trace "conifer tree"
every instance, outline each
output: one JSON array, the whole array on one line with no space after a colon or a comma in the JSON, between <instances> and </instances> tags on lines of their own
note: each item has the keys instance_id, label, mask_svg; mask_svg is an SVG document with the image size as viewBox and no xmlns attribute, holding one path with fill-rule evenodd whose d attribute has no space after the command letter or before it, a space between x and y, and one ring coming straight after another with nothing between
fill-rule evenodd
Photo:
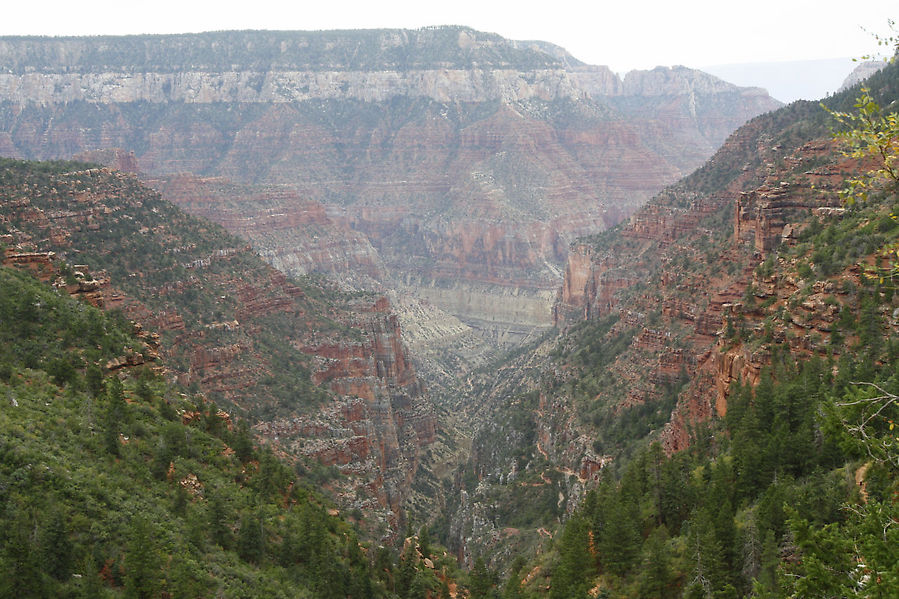
<instances>
[{"instance_id":1,"label":"conifer tree","mask_svg":"<svg viewBox=\"0 0 899 599\"><path fill-rule=\"evenodd\" d=\"M96 599L103 596L103 582L94 561L90 556L86 556L82 563L80 570L81 575L76 596L80 599Z\"/></svg>"},{"instance_id":2,"label":"conifer tree","mask_svg":"<svg viewBox=\"0 0 899 599\"><path fill-rule=\"evenodd\" d=\"M246 561L257 564L261 562L264 556L265 545L264 530L262 521L258 516L252 513L245 513L241 518L237 541L237 551L239 556Z\"/></svg>"},{"instance_id":3,"label":"conifer tree","mask_svg":"<svg viewBox=\"0 0 899 599\"><path fill-rule=\"evenodd\" d=\"M640 569L639 588L641 599L665 599L671 595L672 575L668 550L666 544L668 537L667 531L663 525L652 532L645 543L642 566Z\"/></svg>"},{"instance_id":4,"label":"conifer tree","mask_svg":"<svg viewBox=\"0 0 899 599\"><path fill-rule=\"evenodd\" d=\"M483 558L479 556L477 557L470 573L470 583L469 587L470 593L470 599L489 599L492 595L492 590L495 583L494 576L487 567Z\"/></svg>"},{"instance_id":5,"label":"conifer tree","mask_svg":"<svg viewBox=\"0 0 899 599\"><path fill-rule=\"evenodd\" d=\"M439 599L451 599L450 587L445 576L441 580L440 586Z\"/></svg>"},{"instance_id":6,"label":"conifer tree","mask_svg":"<svg viewBox=\"0 0 899 599\"><path fill-rule=\"evenodd\" d=\"M722 549L717 539L711 515L706 507L702 507L695 512L689 523L690 530L689 539L689 557L692 563L692 572L688 582L686 597L702 597L711 598L724 586L726 577L725 566L722 557Z\"/></svg>"},{"instance_id":7,"label":"conifer tree","mask_svg":"<svg viewBox=\"0 0 899 599\"><path fill-rule=\"evenodd\" d=\"M417 558L414 543L409 543L402 555L400 561L395 577L395 588L396 594L400 597L407 597L411 589L417 570Z\"/></svg>"},{"instance_id":8,"label":"conifer tree","mask_svg":"<svg viewBox=\"0 0 899 599\"><path fill-rule=\"evenodd\" d=\"M116 376L111 377L107 386L107 401L105 417L105 434L104 438L107 451L113 455L118 456L120 452L119 436L122 431L123 422L126 414L127 407L124 395L124 389L121 381Z\"/></svg>"},{"instance_id":9,"label":"conifer tree","mask_svg":"<svg viewBox=\"0 0 899 599\"><path fill-rule=\"evenodd\" d=\"M41 571L39 546L34 535L34 526L25 513L10 506L7 513L7 526L0 538L2 542L2 552L0 552L0 568L4 574L0 578L0 596L14 598L45 597L46 589L45 582Z\"/></svg>"},{"instance_id":10,"label":"conifer tree","mask_svg":"<svg viewBox=\"0 0 899 599\"><path fill-rule=\"evenodd\" d=\"M154 534L153 526L145 516L135 516L132 521L129 532L129 538L124 560L125 570L125 596L129 599L148 599L157 597L161 586L162 572L161 573L162 561Z\"/></svg>"},{"instance_id":11,"label":"conifer tree","mask_svg":"<svg viewBox=\"0 0 899 599\"><path fill-rule=\"evenodd\" d=\"M58 507L50 508L41 536L41 544L42 553L41 557L43 570L58 581L65 581L70 578L73 558L73 547L67 530L65 513Z\"/></svg>"},{"instance_id":12,"label":"conifer tree","mask_svg":"<svg viewBox=\"0 0 899 599\"><path fill-rule=\"evenodd\" d=\"M95 363L92 363L87 366L85 374L85 378L88 390L94 398L98 398L103 394L105 387L103 372L99 365Z\"/></svg>"},{"instance_id":13,"label":"conifer tree","mask_svg":"<svg viewBox=\"0 0 899 599\"><path fill-rule=\"evenodd\" d=\"M602 564L607 571L620 576L624 574L635 562L641 546L640 523L638 500L634 497L615 493L603 504L604 520L604 525L599 538L599 545L602 556Z\"/></svg>"},{"instance_id":14,"label":"conifer tree","mask_svg":"<svg viewBox=\"0 0 899 599\"><path fill-rule=\"evenodd\" d=\"M210 495L208 502L207 513L210 538L217 544L226 549L231 546L232 533L228 525L228 515L226 506L223 500L216 492Z\"/></svg>"},{"instance_id":15,"label":"conifer tree","mask_svg":"<svg viewBox=\"0 0 899 599\"><path fill-rule=\"evenodd\" d=\"M418 543L419 545L419 550L423 558L429 558L431 554L430 539L428 528L425 524L420 530Z\"/></svg>"},{"instance_id":16,"label":"conifer tree","mask_svg":"<svg viewBox=\"0 0 899 599\"><path fill-rule=\"evenodd\" d=\"M754 588L754 593L760 597L776 597L775 592L777 589L777 568L779 560L778 549L773 531L767 530L763 541L760 568Z\"/></svg>"},{"instance_id":17,"label":"conifer tree","mask_svg":"<svg viewBox=\"0 0 899 599\"><path fill-rule=\"evenodd\" d=\"M588 583L589 577L595 573L595 563L590 553L589 542L589 531L586 521L579 515L575 515L568 520L558 541L559 561L553 571L550 596L553 599L566 599L584 596L589 587Z\"/></svg>"}]
</instances>

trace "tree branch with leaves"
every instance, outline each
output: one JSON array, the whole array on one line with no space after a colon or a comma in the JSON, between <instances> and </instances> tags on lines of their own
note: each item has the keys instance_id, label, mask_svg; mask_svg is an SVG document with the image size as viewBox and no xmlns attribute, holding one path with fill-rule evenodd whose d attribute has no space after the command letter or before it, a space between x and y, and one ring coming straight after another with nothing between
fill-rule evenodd
<instances>
[{"instance_id":1,"label":"tree branch with leaves","mask_svg":"<svg viewBox=\"0 0 899 599\"><path fill-rule=\"evenodd\" d=\"M862 88L862 93L854 105L857 110L852 113L825 109L844 129L834 132L834 138L844 143L844 155L861 161L863 169L865 164L873 164L872 168L850 177L845 182L846 186L839 192L845 203L851 204L857 201L867 201L871 192L883 189L893 192L899 185L899 115L894 111L885 111L873 98L867 88Z\"/></svg>"}]
</instances>

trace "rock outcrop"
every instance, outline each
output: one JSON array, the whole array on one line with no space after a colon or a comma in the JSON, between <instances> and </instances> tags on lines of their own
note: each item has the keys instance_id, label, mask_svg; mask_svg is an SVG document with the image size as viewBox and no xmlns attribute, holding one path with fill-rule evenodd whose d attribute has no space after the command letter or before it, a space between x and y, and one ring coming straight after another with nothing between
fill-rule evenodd
<instances>
[{"instance_id":1,"label":"rock outcrop","mask_svg":"<svg viewBox=\"0 0 899 599\"><path fill-rule=\"evenodd\" d=\"M396 532L402 522L404 501L409 497L414 475L420 465L420 449L436 441L437 425L435 413L428 407L424 390L406 354L397 319L385 297L372 302L356 302L349 325L365 333L364 339L355 343L334 339L313 340L301 349L314 358L313 381L329 388L341 398L321 412L261 423L256 427L260 432L296 454L309 456L325 466L335 466L349 478L333 483L339 495L349 506L380 514L381 523Z\"/></svg>"},{"instance_id":2,"label":"rock outcrop","mask_svg":"<svg viewBox=\"0 0 899 599\"><path fill-rule=\"evenodd\" d=\"M854 86L860 83L872 75L878 72L885 67L888 63L882 60L867 60L858 64L849 75L846 76L840 87L837 91L841 92Z\"/></svg>"}]
</instances>

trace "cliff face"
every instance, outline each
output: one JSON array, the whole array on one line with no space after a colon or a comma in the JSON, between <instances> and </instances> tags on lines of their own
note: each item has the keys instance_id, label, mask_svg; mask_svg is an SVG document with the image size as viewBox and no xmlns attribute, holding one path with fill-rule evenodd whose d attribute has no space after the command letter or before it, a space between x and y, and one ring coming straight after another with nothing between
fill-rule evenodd
<instances>
[{"instance_id":1,"label":"cliff face","mask_svg":"<svg viewBox=\"0 0 899 599\"><path fill-rule=\"evenodd\" d=\"M358 288L370 287L383 276L384 268L379 255L364 235L353 230L343 218L319 202L301 198L293 188L285 186L253 186L234 184L220 178L202 178L187 173L163 178L146 178L144 182L162 193L164 197L190 213L220 224L229 231L250 242L258 253L275 268L295 276L317 273L325 273L354 284ZM94 153L87 153L80 156L89 160Z\"/></svg>"},{"instance_id":2,"label":"cliff face","mask_svg":"<svg viewBox=\"0 0 899 599\"><path fill-rule=\"evenodd\" d=\"M30 171L29 166L7 160L0 183L0 225L7 250L3 262L30 269L68 291L106 308L119 310L142 326L144 343L107 366L111 369L139 366L161 357L169 376L196 387L213 400L236 407L259 423L257 429L282 452L311 465L333 466L346 476L331 482L338 500L371 516L373 532L389 536L398 530L422 449L436 440L436 419L428 397L409 362L396 318L385 298L351 299L334 288L309 281L297 283L264 263L246 244L212 224L189 217L130 176L104 169L63 168ZM58 258L86 263L61 272ZM358 500L370 492L375 501Z\"/></svg>"},{"instance_id":3,"label":"cliff face","mask_svg":"<svg viewBox=\"0 0 899 599\"><path fill-rule=\"evenodd\" d=\"M341 400L326 406L321 412L260 423L256 429L293 453L311 457L324 466L336 466L349 478L331 483L340 497L350 506L378 515L378 527L398 532L405 502L409 498L414 476L421 462L420 449L437 441L437 421L404 348L398 323L387 299L381 298L374 302L354 302L347 325L364 333L359 342L348 342L343 339L311 339L301 350L314 358L313 381L332 390Z\"/></svg>"},{"instance_id":4,"label":"cliff face","mask_svg":"<svg viewBox=\"0 0 899 599\"><path fill-rule=\"evenodd\" d=\"M552 290L558 286L570 241L618 222L662 187L701 163L735 126L777 104L761 92L739 88L683 68L633 73L622 80L605 67L586 66L551 44L513 42L465 28L438 28L413 31L322 32L244 32L123 38L0 38L0 153L31 158L67 157L81 151L118 147L134 152L134 163L151 176L189 172L202 177L224 177L237 183L287 186L278 192L241 189L224 214L181 184L164 184L175 200L251 239L269 261L295 275L317 270L344 276L353 287L397 289L402 295L417 296L459 318L493 344L515 342L537 327L551 326ZM296 230L312 222L315 201L325 206L325 217L338 231L303 240ZM326 226L320 212L314 224Z\"/></svg>"},{"instance_id":5,"label":"cliff face","mask_svg":"<svg viewBox=\"0 0 899 599\"><path fill-rule=\"evenodd\" d=\"M569 253L553 314L560 335L547 337L515 355L501 367L469 378L465 403L482 424L474 431L471 458L457 478L457 498L449 507L451 536L460 555L490 554L500 562L524 545L533 549L580 502L601 471L651 441L658 441L666 452L681 451L697 441L716 443L736 381L753 387L771 377L790 376L792 361L818 360L828 370L861 341L856 324L866 318L873 336L893 333L897 325L888 303L874 315L876 301L867 304L868 315L855 320L876 282L864 283L863 270L887 264L881 253L898 231L890 215L892 197L854 210L841 205L838 192L847 173L856 173L865 166L844 157L827 136L826 113L812 103L797 103L775 113L758 117L739 129L703 167L661 193L612 230L583 239ZM881 89L896 90L896 69L878 75ZM849 95L828 100L837 110L852 110Z\"/></svg>"},{"instance_id":6,"label":"cliff face","mask_svg":"<svg viewBox=\"0 0 899 599\"><path fill-rule=\"evenodd\" d=\"M610 369L623 386L597 396L618 403L620 411L660 401L671 382L682 379L671 416L660 436L668 452L684 449L690 442L690 429L700 422L725 415L731 384L738 381L754 386L773 357L771 347L788 348L793 356L825 356L835 321L845 309L847 291L861 284L859 267L851 265L844 269L829 266L827 254L816 254L810 264L832 277L810 284L799 269L804 257L784 258L798 244L805 229L840 219L846 212L837 194L846 173L859 166L841 156L833 141L818 138L789 151L756 126L750 125L731 138L706 169L737 155L753 156L727 184L710 193L698 192L704 173L700 170L684 183L674 186L630 218L608 240L578 246L571 252L554 313L558 325L566 328L579 321L616 317L616 327L637 332Z\"/></svg>"},{"instance_id":7,"label":"cliff face","mask_svg":"<svg viewBox=\"0 0 899 599\"><path fill-rule=\"evenodd\" d=\"M630 328L636 333L629 346L610 368L628 391L615 400L615 392L602 394L619 403L619 410L662 400L666 385L687 376L662 437L669 452L685 448L689 441L689 429L698 423L725 414L730 384L738 379L754 385L771 355L754 351L732 341L734 326L744 331L762 330L762 320L770 311L756 312L756 301L783 306L798 290L797 282L764 280L755 268L782 244L795 244L804 222L842 210L836 193L845 167L838 166L834 145L823 140L805 144L792 153L780 155L763 136L757 153L779 162L764 162L752 176L748 170L714 195L687 195L676 188L636 213L619 229L613 246L581 245L569 257L565 280L554 313L560 327L582 320L616 317L620 328ZM753 132L747 130L727 143L720 153L735 152ZM808 351L805 335L789 335L793 351Z\"/></svg>"}]
</instances>

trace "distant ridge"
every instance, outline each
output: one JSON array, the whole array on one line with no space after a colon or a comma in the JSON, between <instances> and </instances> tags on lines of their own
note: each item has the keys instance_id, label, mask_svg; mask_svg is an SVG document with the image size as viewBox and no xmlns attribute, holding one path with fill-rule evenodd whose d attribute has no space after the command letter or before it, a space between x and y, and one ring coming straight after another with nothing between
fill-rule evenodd
<instances>
[{"instance_id":1,"label":"distant ridge","mask_svg":"<svg viewBox=\"0 0 899 599\"><path fill-rule=\"evenodd\" d=\"M755 86L765 88L774 98L787 103L800 99L816 100L835 92L840 88L841 83L856 65L849 57L828 59L716 65L703 67L700 69L739 86Z\"/></svg>"},{"instance_id":2,"label":"distant ridge","mask_svg":"<svg viewBox=\"0 0 899 599\"><path fill-rule=\"evenodd\" d=\"M514 69L555 68L582 64L560 48L543 42L513 43L496 34L481 32L464 26L440 26L413 30L391 29L312 31L222 31L189 34L71 37L50 37L30 36L0 37L0 70L17 74L29 72L53 73L60 72L92 73L113 70L140 70L154 72L169 72L187 70L313 70L354 70L448 68L466 67L476 64L482 68L509 68Z\"/></svg>"},{"instance_id":3,"label":"distant ridge","mask_svg":"<svg viewBox=\"0 0 899 599\"><path fill-rule=\"evenodd\" d=\"M859 83L876 73L885 67L888 63L884 61L872 61L859 62L851 73L844 80L838 91L842 91Z\"/></svg>"}]
</instances>

